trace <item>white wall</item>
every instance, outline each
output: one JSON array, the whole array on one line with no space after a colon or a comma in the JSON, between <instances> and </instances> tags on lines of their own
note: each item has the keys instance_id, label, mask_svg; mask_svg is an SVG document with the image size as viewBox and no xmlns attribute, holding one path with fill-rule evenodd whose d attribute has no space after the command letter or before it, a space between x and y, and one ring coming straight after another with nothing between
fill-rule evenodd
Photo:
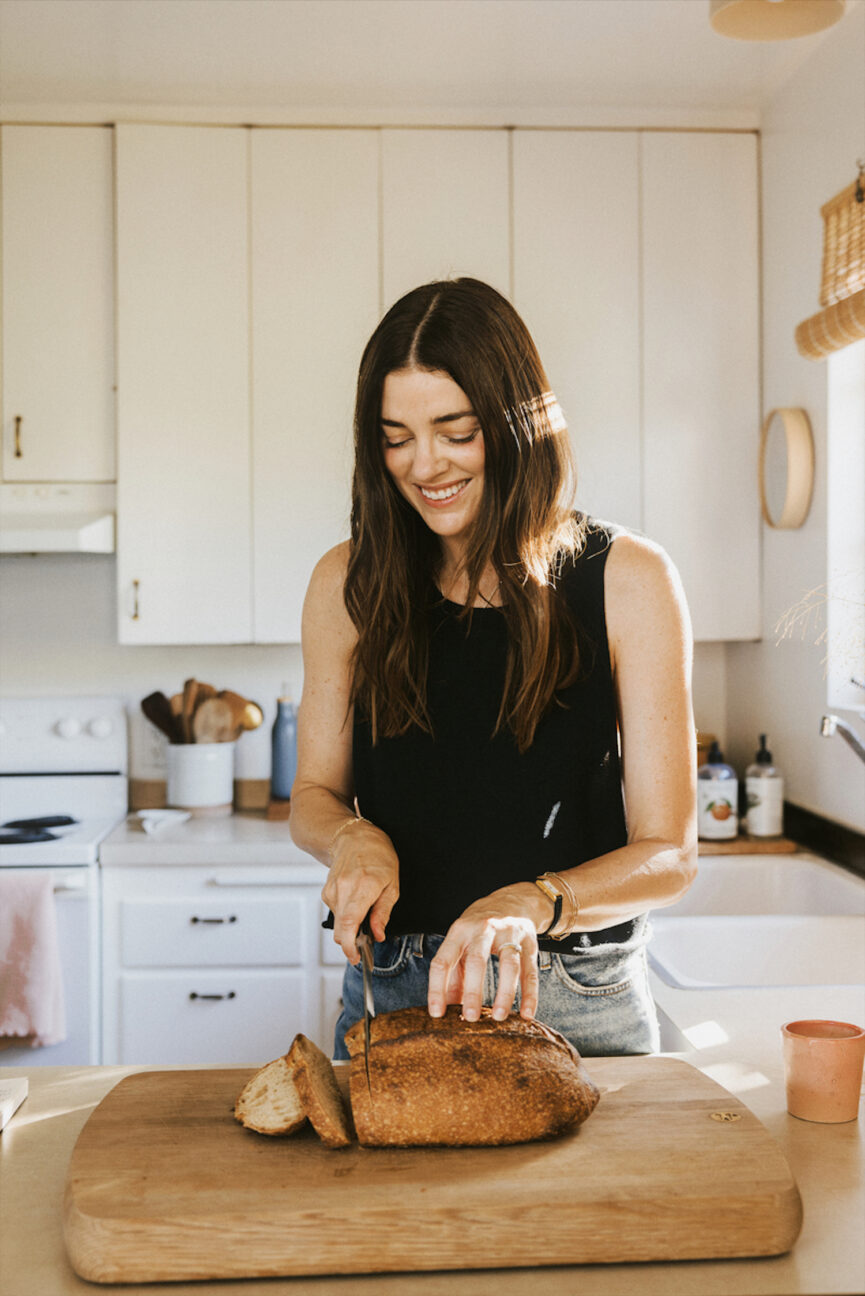
<instances>
[{"instance_id":1,"label":"white wall","mask_svg":"<svg viewBox=\"0 0 865 1296\"><path fill-rule=\"evenodd\" d=\"M303 677L299 645L263 646L119 647L116 636L115 558L109 556L71 555L3 556L0 560L0 693L12 696L110 694L123 697L130 715L132 773L141 778L165 778L160 763L162 739L140 712L140 699L158 689L170 695L181 689L185 678L192 676L220 688L231 689L258 702L266 714L262 728L242 735L236 750L235 776L244 779L270 778L270 729L283 683L287 683L297 699Z\"/></svg>"},{"instance_id":2,"label":"white wall","mask_svg":"<svg viewBox=\"0 0 865 1296\"><path fill-rule=\"evenodd\" d=\"M730 645L726 646L728 757L740 770L753 758L759 732L768 731L771 749L786 778L785 796L794 803L865 832L865 768L839 738L821 739L818 726L827 702L825 646L819 639L826 625L825 609L818 608L800 632L780 641L776 627L787 611L827 582L827 366L801 358L792 337L797 323L818 311L823 226L819 208L856 177L856 158L865 158L865 6L857 6L823 41L790 82L765 109L762 120L762 184L764 413L778 406L798 406L807 410L814 432L816 455L815 493L810 515L801 529L792 531L763 530L763 641Z\"/></svg>"}]
</instances>

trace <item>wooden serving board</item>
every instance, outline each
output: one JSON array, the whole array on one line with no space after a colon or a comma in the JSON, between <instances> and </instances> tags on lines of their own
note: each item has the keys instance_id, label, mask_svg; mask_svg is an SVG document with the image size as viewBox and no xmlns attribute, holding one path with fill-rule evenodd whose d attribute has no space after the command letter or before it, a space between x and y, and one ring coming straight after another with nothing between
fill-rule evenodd
<instances>
[{"instance_id":1,"label":"wooden serving board","mask_svg":"<svg viewBox=\"0 0 865 1296\"><path fill-rule=\"evenodd\" d=\"M559 1140L497 1148L443 1149L326 1149L308 1126L292 1137L265 1137L246 1130L233 1119L233 1103L250 1070L143 1072L123 1079L92 1113L73 1151L66 1184L65 1239L71 1262L80 1276L95 1282L136 1282L297 1275L484 1268L771 1255L789 1251L801 1227L801 1202L788 1166L779 1148L753 1114L727 1091L682 1060L653 1057L588 1059L586 1066L603 1094L588 1122Z\"/></svg>"}]
</instances>

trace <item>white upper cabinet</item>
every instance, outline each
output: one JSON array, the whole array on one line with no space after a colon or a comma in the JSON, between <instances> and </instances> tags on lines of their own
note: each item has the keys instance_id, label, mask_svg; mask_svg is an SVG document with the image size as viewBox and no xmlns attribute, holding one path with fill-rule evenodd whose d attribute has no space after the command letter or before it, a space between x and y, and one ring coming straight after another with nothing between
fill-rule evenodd
<instances>
[{"instance_id":1,"label":"white upper cabinet","mask_svg":"<svg viewBox=\"0 0 865 1296\"><path fill-rule=\"evenodd\" d=\"M313 566L326 550L349 535L355 383L362 350L379 317L379 255L378 139L374 130L253 130L251 138L252 312L254 443L254 637L257 642L298 642L303 599Z\"/></svg>"},{"instance_id":2,"label":"white upper cabinet","mask_svg":"<svg viewBox=\"0 0 865 1296\"><path fill-rule=\"evenodd\" d=\"M117 128L118 300L118 622L121 643L249 643L252 633L248 217L248 130L123 124Z\"/></svg>"},{"instance_id":3,"label":"white upper cabinet","mask_svg":"<svg viewBox=\"0 0 865 1296\"><path fill-rule=\"evenodd\" d=\"M756 138L751 134L647 133L642 138L643 383L644 531L665 547L681 572L697 640L755 639L760 637L759 580L760 512L756 469L760 419L759 386L759 251Z\"/></svg>"},{"instance_id":4,"label":"white upper cabinet","mask_svg":"<svg viewBox=\"0 0 865 1296\"><path fill-rule=\"evenodd\" d=\"M2 127L2 164L3 478L9 482L110 482L115 476L114 341L112 130L104 127L6 126Z\"/></svg>"},{"instance_id":5,"label":"white upper cabinet","mask_svg":"<svg viewBox=\"0 0 865 1296\"><path fill-rule=\"evenodd\" d=\"M382 267L383 307L385 311L408 290L435 279L467 276L486 281L506 295L510 295L510 211L508 133L503 130L458 130L386 129L381 132L382 160Z\"/></svg>"},{"instance_id":6,"label":"white upper cabinet","mask_svg":"<svg viewBox=\"0 0 865 1296\"><path fill-rule=\"evenodd\" d=\"M579 506L592 515L637 528L642 527L640 402L638 136L631 132L515 131L513 141L514 303L532 332L550 381L565 414L576 456Z\"/></svg>"}]
</instances>

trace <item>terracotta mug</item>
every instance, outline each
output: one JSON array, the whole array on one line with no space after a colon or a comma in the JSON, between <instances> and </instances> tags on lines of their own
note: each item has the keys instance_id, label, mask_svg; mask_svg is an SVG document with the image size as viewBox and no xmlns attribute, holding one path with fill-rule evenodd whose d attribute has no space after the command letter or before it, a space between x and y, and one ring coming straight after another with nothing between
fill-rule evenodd
<instances>
[{"instance_id":1,"label":"terracotta mug","mask_svg":"<svg viewBox=\"0 0 865 1296\"><path fill-rule=\"evenodd\" d=\"M857 1119L865 1051L865 1028L849 1023L827 1020L799 1020L786 1023L781 1027L788 1113L800 1119L822 1123L842 1123Z\"/></svg>"}]
</instances>

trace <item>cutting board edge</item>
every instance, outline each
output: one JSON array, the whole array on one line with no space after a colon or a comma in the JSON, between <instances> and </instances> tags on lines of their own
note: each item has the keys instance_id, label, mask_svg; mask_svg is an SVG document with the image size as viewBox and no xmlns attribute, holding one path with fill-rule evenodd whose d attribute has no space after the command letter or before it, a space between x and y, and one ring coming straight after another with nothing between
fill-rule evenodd
<instances>
[{"instance_id":1,"label":"cutting board edge","mask_svg":"<svg viewBox=\"0 0 865 1296\"><path fill-rule=\"evenodd\" d=\"M400 1231L389 1228L387 1256L371 1264L360 1249L348 1262L338 1242L346 1225L336 1226L332 1250L328 1238L308 1263L298 1262L299 1237L313 1222L299 1218L287 1233L284 1214L275 1207L270 1218L258 1217L240 1243L235 1238L229 1257L217 1250L218 1264L191 1263L177 1251L178 1220L140 1219L89 1215L74 1202L69 1181L64 1198L63 1236L72 1269L85 1280L100 1284L233 1280L257 1278L562 1267L593 1264L656 1263L778 1257L791 1251L802 1229L803 1213L800 1193L792 1177L785 1187L761 1194L756 1192L727 1208L730 1224L728 1238L716 1238L710 1246L693 1226L701 1204L691 1197L679 1219L671 1218L670 1205L665 1206L663 1232L637 1239L624 1228L614 1231L600 1213L592 1231L591 1212L582 1207L580 1228L592 1237L570 1252L565 1241L575 1224L573 1208L547 1203L539 1209L545 1240L542 1255L514 1252L515 1226L510 1214L501 1223L499 1236L487 1230L481 1245L475 1228L472 1254L467 1254L461 1241L437 1233L436 1225L423 1212L411 1215ZM365 1213L362 1208L351 1222L352 1232L381 1235L382 1210L374 1208ZM138 1267L128 1259L128 1249L133 1237L149 1260ZM753 1236L754 1220L772 1201L775 1206L762 1231ZM719 1224L725 1219L723 1202L705 1200ZM168 1239L170 1259L155 1266L153 1258ZM188 1220L190 1237L200 1231L200 1220ZM749 1220L752 1236L742 1237L743 1219ZM229 1221L210 1220L209 1228L223 1229ZM631 1203L631 1207L647 1209L649 1203Z\"/></svg>"}]
</instances>

